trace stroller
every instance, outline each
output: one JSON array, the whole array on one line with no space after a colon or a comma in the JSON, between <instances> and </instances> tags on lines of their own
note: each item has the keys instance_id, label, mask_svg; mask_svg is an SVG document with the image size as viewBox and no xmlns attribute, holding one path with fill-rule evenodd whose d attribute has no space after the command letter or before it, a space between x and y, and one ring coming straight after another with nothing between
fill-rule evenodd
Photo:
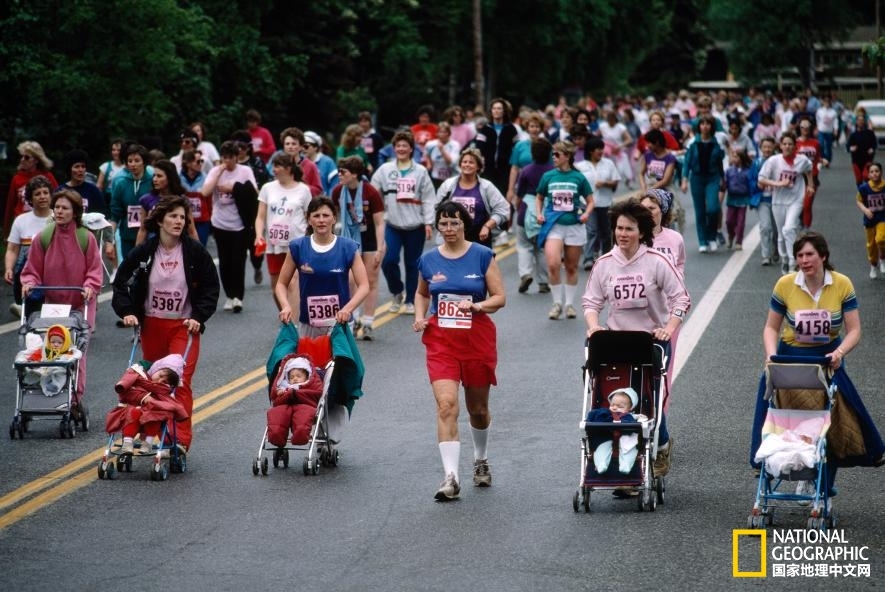
<instances>
[{"instance_id":1,"label":"stroller","mask_svg":"<svg viewBox=\"0 0 885 592\"><path fill-rule=\"evenodd\" d=\"M590 511L591 492L599 490L617 490L640 493L637 497L639 511L654 511L658 503L664 503L664 478L653 476L653 464L658 448L658 430L666 392L667 351L646 332L605 330L594 333L585 343L585 364L583 368L584 392L581 427L586 432L582 439L580 484L573 498L573 509L577 513L582 506L586 513ZM607 408L609 392L630 387L638 394L638 401L632 413L637 414L637 423L586 421L588 410ZM636 458L628 472L621 472L619 464L619 440L626 437L636 438ZM600 439L611 441L611 458L607 469L600 473L593 460Z\"/></svg>"},{"instance_id":2,"label":"stroller","mask_svg":"<svg viewBox=\"0 0 885 592\"><path fill-rule=\"evenodd\" d=\"M331 334L315 338L299 338L295 325L291 323L282 326L266 366L269 383L269 397L287 360L300 354L308 353L322 376L322 392L312 419L308 441L302 445L288 444L280 448L268 442L269 427L265 427L256 456L252 461L252 475L268 475L269 461L265 453L270 452L274 468L287 468L290 464L290 450L306 451L302 464L303 475L317 475L320 466L333 467L338 465L340 455L336 446L338 439L333 424L341 423L352 408L354 400L362 396L361 385L363 368L355 340L348 325L336 324Z\"/></svg>"},{"instance_id":3,"label":"stroller","mask_svg":"<svg viewBox=\"0 0 885 592\"><path fill-rule=\"evenodd\" d=\"M123 440L115 433L109 433L107 443L97 468L99 479L113 480L118 472L132 472L133 458L150 458L151 466L149 475L151 481L166 481L170 473L184 473L187 469L187 461L185 449L178 444L176 422L172 416L163 423L157 446L153 447L143 440L134 447L138 449L128 452L123 450ZM140 332L136 328L127 368L132 367L140 340ZM186 359L193 341L189 334L183 358ZM107 415L125 412L126 406L121 404ZM150 372L150 363L142 361L140 365Z\"/></svg>"},{"instance_id":4,"label":"stroller","mask_svg":"<svg viewBox=\"0 0 885 592\"><path fill-rule=\"evenodd\" d=\"M774 508L810 508L806 528L824 530L835 527L836 521L827 481L827 432L830 426L836 387L826 369L828 359L788 356L775 356L765 370L765 397L769 404L762 430L762 442L753 459L760 464L759 478L755 503L748 519L748 528L761 529L773 524ZM806 490L795 487L797 482L813 485Z\"/></svg>"},{"instance_id":5,"label":"stroller","mask_svg":"<svg viewBox=\"0 0 885 592\"><path fill-rule=\"evenodd\" d=\"M89 417L86 402L76 399L76 391L80 368L80 357L73 359L67 356L57 360L32 360L19 354L14 363L17 378L14 416L9 428L10 439L23 439L32 419L59 419L58 430L61 438L74 438L78 427L84 432L89 431ZM46 341L48 328L60 324L67 329L71 337L71 345L84 354L88 345L90 330L85 306L83 312L71 309L71 305L44 303L40 310L30 311L31 305L24 306L21 315L19 331L20 348L24 351L35 348ZM67 287L45 286L37 289L57 291L81 291L83 287Z\"/></svg>"}]
</instances>

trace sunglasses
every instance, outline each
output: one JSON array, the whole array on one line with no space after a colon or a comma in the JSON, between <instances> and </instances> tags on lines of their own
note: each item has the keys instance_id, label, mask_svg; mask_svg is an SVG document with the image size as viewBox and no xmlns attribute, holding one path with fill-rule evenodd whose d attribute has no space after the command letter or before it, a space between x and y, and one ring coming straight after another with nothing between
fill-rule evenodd
<instances>
[{"instance_id":1,"label":"sunglasses","mask_svg":"<svg viewBox=\"0 0 885 592\"><path fill-rule=\"evenodd\" d=\"M21 156L21 160L34 160L35 157L31 156L33 155L24 154L22 155Z\"/></svg>"},{"instance_id":2,"label":"sunglasses","mask_svg":"<svg viewBox=\"0 0 885 592\"><path fill-rule=\"evenodd\" d=\"M556 158L563 156L563 155L561 152L555 151L553 153L552 151L552 156Z\"/></svg>"}]
</instances>

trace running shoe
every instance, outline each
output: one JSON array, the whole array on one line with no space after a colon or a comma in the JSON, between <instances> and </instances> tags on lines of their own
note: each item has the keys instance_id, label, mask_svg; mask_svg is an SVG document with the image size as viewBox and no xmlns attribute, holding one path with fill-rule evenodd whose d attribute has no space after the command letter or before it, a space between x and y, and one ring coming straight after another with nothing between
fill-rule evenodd
<instances>
[{"instance_id":1,"label":"running shoe","mask_svg":"<svg viewBox=\"0 0 885 592\"><path fill-rule=\"evenodd\" d=\"M541 294L550 293L550 289L549 284L545 283L539 283L538 293Z\"/></svg>"},{"instance_id":2,"label":"running shoe","mask_svg":"<svg viewBox=\"0 0 885 592\"><path fill-rule=\"evenodd\" d=\"M458 499L460 492L460 486L453 473L446 474L446 476L435 495L435 501L449 501Z\"/></svg>"},{"instance_id":3,"label":"running shoe","mask_svg":"<svg viewBox=\"0 0 885 592\"><path fill-rule=\"evenodd\" d=\"M869 277L871 280L875 280L877 277L877 267L873 265L870 266Z\"/></svg>"},{"instance_id":4,"label":"running shoe","mask_svg":"<svg viewBox=\"0 0 885 592\"><path fill-rule=\"evenodd\" d=\"M719 246L717 242L718 241L709 241L708 244L708 248L711 253L717 251Z\"/></svg>"},{"instance_id":5,"label":"running shoe","mask_svg":"<svg viewBox=\"0 0 885 592\"><path fill-rule=\"evenodd\" d=\"M253 279L255 284L262 284L263 282L263 273L261 268L259 267L260 268L255 268L254 273Z\"/></svg>"},{"instance_id":6,"label":"running shoe","mask_svg":"<svg viewBox=\"0 0 885 592\"><path fill-rule=\"evenodd\" d=\"M490 487L492 479L487 459L480 459L474 461L473 479L474 485L478 487Z\"/></svg>"},{"instance_id":7,"label":"running shoe","mask_svg":"<svg viewBox=\"0 0 885 592\"><path fill-rule=\"evenodd\" d=\"M738 243L736 244L735 244L733 248L737 251L741 251L743 249L742 244Z\"/></svg>"},{"instance_id":8,"label":"running shoe","mask_svg":"<svg viewBox=\"0 0 885 592\"><path fill-rule=\"evenodd\" d=\"M18 304L14 302L10 304L9 309L11 314L16 317L21 317L22 307Z\"/></svg>"},{"instance_id":9,"label":"running shoe","mask_svg":"<svg viewBox=\"0 0 885 592\"><path fill-rule=\"evenodd\" d=\"M363 325L360 330L360 334L359 339L366 341L373 341L373 327L370 325Z\"/></svg>"},{"instance_id":10,"label":"running shoe","mask_svg":"<svg viewBox=\"0 0 885 592\"><path fill-rule=\"evenodd\" d=\"M226 311L232 311L233 309L233 299L229 298L227 298L223 306L223 310Z\"/></svg>"},{"instance_id":11,"label":"running shoe","mask_svg":"<svg viewBox=\"0 0 885 592\"><path fill-rule=\"evenodd\" d=\"M559 303L554 303L548 315L549 319L554 320L559 319L562 314L562 305Z\"/></svg>"},{"instance_id":12,"label":"running shoe","mask_svg":"<svg viewBox=\"0 0 885 592\"><path fill-rule=\"evenodd\" d=\"M698 251L699 249L699 253L708 253L709 250L707 246L705 245L700 245Z\"/></svg>"},{"instance_id":13,"label":"running shoe","mask_svg":"<svg viewBox=\"0 0 885 592\"><path fill-rule=\"evenodd\" d=\"M415 305L412 303L406 303L405 306L405 314L408 314L413 315L415 312Z\"/></svg>"},{"instance_id":14,"label":"running shoe","mask_svg":"<svg viewBox=\"0 0 885 592\"><path fill-rule=\"evenodd\" d=\"M884 274L885 274L885 260L881 259L880 258L878 267L879 273Z\"/></svg>"},{"instance_id":15,"label":"running shoe","mask_svg":"<svg viewBox=\"0 0 885 592\"><path fill-rule=\"evenodd\" d=\"M390 313L396 314L400 312L400 309L404 300L404 295L401 291L400 293L394 295L391 303L388 309Z\"/></svg>"},{"instance_id":16,"label":"running shoe","mask_svg":"<svg viewBox=\"0 0 885 592\"><path fill-rule=\"evenodd\" d=\"M761 265L764 266L770 266L772 262L770 257L763 257L762 260Z\"/></svg>"},{"instance_id":17,"label":"running shoe","mask_svg":"<svg viewBox=\"0 0 885 592\"><path fill-rule=\"evenodd\" d=\"M130 455L134 453L134 444L132 440L128 438L124 440L120 449L120 454L128 454Z\"/></svg>"},{"instance_id":18,"label":"running shoe","mask_svg":"<svg viewBox=\"0 0 885 592\"><path fill-rule=\"evenodd\" d=\"M577 313L575 307L569 304L566 308L566 318L571 319L573 319L577 317Z\"/></svg>"},{"instance_id":19,"label":"running shoe","mask_svg":"<svg viewBox=\"0 0 885 592\"><path fill-rule=\"evenodd\" d=\"M234 298L232 302L232 309L234 313L240 313L243 309L243 302L238 298Z\"/></svg>"},{"instance_id":20,"label":"running shoe","mask_svg":"<svg viewBox=\"0 0 885 592\"><path fill-rule=\"evenodd\" d=\"M520 278L520 281L518 291L520 293L526 293L533 280L532 275L525 275Z\"/></svg>"},{"instance_id":21,"label":"running shoe","mask_svg":"<svg viewBox=\"0 0 885 592\"><path fill-rule=\"evenodd\" d=\"M673 444L672 438L671 437L667 444L658 447L658 451L653 466L653 472L655 477L660 477L664 476L669 472L671 463L671 455Z\"/></svg>"}]
</instances>

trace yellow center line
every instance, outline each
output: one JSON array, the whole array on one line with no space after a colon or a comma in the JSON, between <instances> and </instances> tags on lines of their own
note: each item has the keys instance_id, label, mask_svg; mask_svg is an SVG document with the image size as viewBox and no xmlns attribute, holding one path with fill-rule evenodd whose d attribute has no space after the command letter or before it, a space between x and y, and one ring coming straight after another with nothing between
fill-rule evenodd
<instances>
[{"instance_id":1,"label":"yellow center line","mask_svg":"<svg viewBox=\"0 0 885 592\"><path fill-rule=\"evenodd\" d=\"M0 528L4 528L63 496L92 482L98 474L94 465L100 460L105 451L105 446L90 452L71 462L0 497L0 510L13 506L42 491L43 492L0 517ZM200 398L200 404L204 405L226 393L226 397L193 414L192 424L196 425L246 397L255 393L265 391L267 384L262 367L235 381ZM252 383L238 391L232 391L250 380L246 377L251 377ZM90 467L79 475L71 476L87 467Z\"/></svg>"},{"instance_id":2,"label":"yellow center line","mask_svg":"<svg viewBox=\"0 0 885 592\"><path fill-rule=\"evenodd\" d=\"M0 529L6 528L27 516L71 493L93 482L97 476L97 470L94 465L100 460L105 450L104 445L65 465L31 481L0 497L0 510L15 506L13 509L0 516ZM261 366L218 388L195 399L192 423L196 425L233 405L248 396L260 392L266 392L267 384L265 373L265 366ZM400 315L390 312L390 302L376 308L376 326L382 326ZM503 258L515 253L515 246L511 243L495 249L498 257Z\"/></svg>"}]
</instances>

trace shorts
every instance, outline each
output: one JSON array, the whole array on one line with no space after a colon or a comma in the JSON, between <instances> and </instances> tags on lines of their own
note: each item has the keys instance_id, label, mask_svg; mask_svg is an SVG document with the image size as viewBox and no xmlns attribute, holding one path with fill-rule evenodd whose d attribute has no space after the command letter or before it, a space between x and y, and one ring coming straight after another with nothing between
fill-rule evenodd
<instances>
[{"instance_id":1,"label":"shorts","mask_svg":"<svg viewBox=\"0 0 885 592\"><path fill-rule=\"evenodd\" d=\"M286 252L278 254L267 253L266 257L268 273L275 276L279 275L286 257Z\"/></svg>"},{"instance_id":2,"label":"shorts","mask_svg":"<svg viewBox=\"0 0 885 592\"><path fill-rule=\"evenodd\" d=\"M438 327L436 315L430 318L421 339L427 350L427 368L431 383L440 380L453 380L462 384L466 387L486 387L497 384L495 372L497 363L496 330L494 324L486 314L475 314L471 329L448 329Z\"/></svg>"},{"instance_id":3,"label":"shorts","mask_svg":"<svg viewBox=\"0 0 885 592\"><path fill-rule=\"evenodd\" d=\"M586 228L584 224L564 225L558 224L554 224L547 236L547 239L555 239L562 240L566 246L585 246L587 239Z\"/></svg>"}]
</instances>

